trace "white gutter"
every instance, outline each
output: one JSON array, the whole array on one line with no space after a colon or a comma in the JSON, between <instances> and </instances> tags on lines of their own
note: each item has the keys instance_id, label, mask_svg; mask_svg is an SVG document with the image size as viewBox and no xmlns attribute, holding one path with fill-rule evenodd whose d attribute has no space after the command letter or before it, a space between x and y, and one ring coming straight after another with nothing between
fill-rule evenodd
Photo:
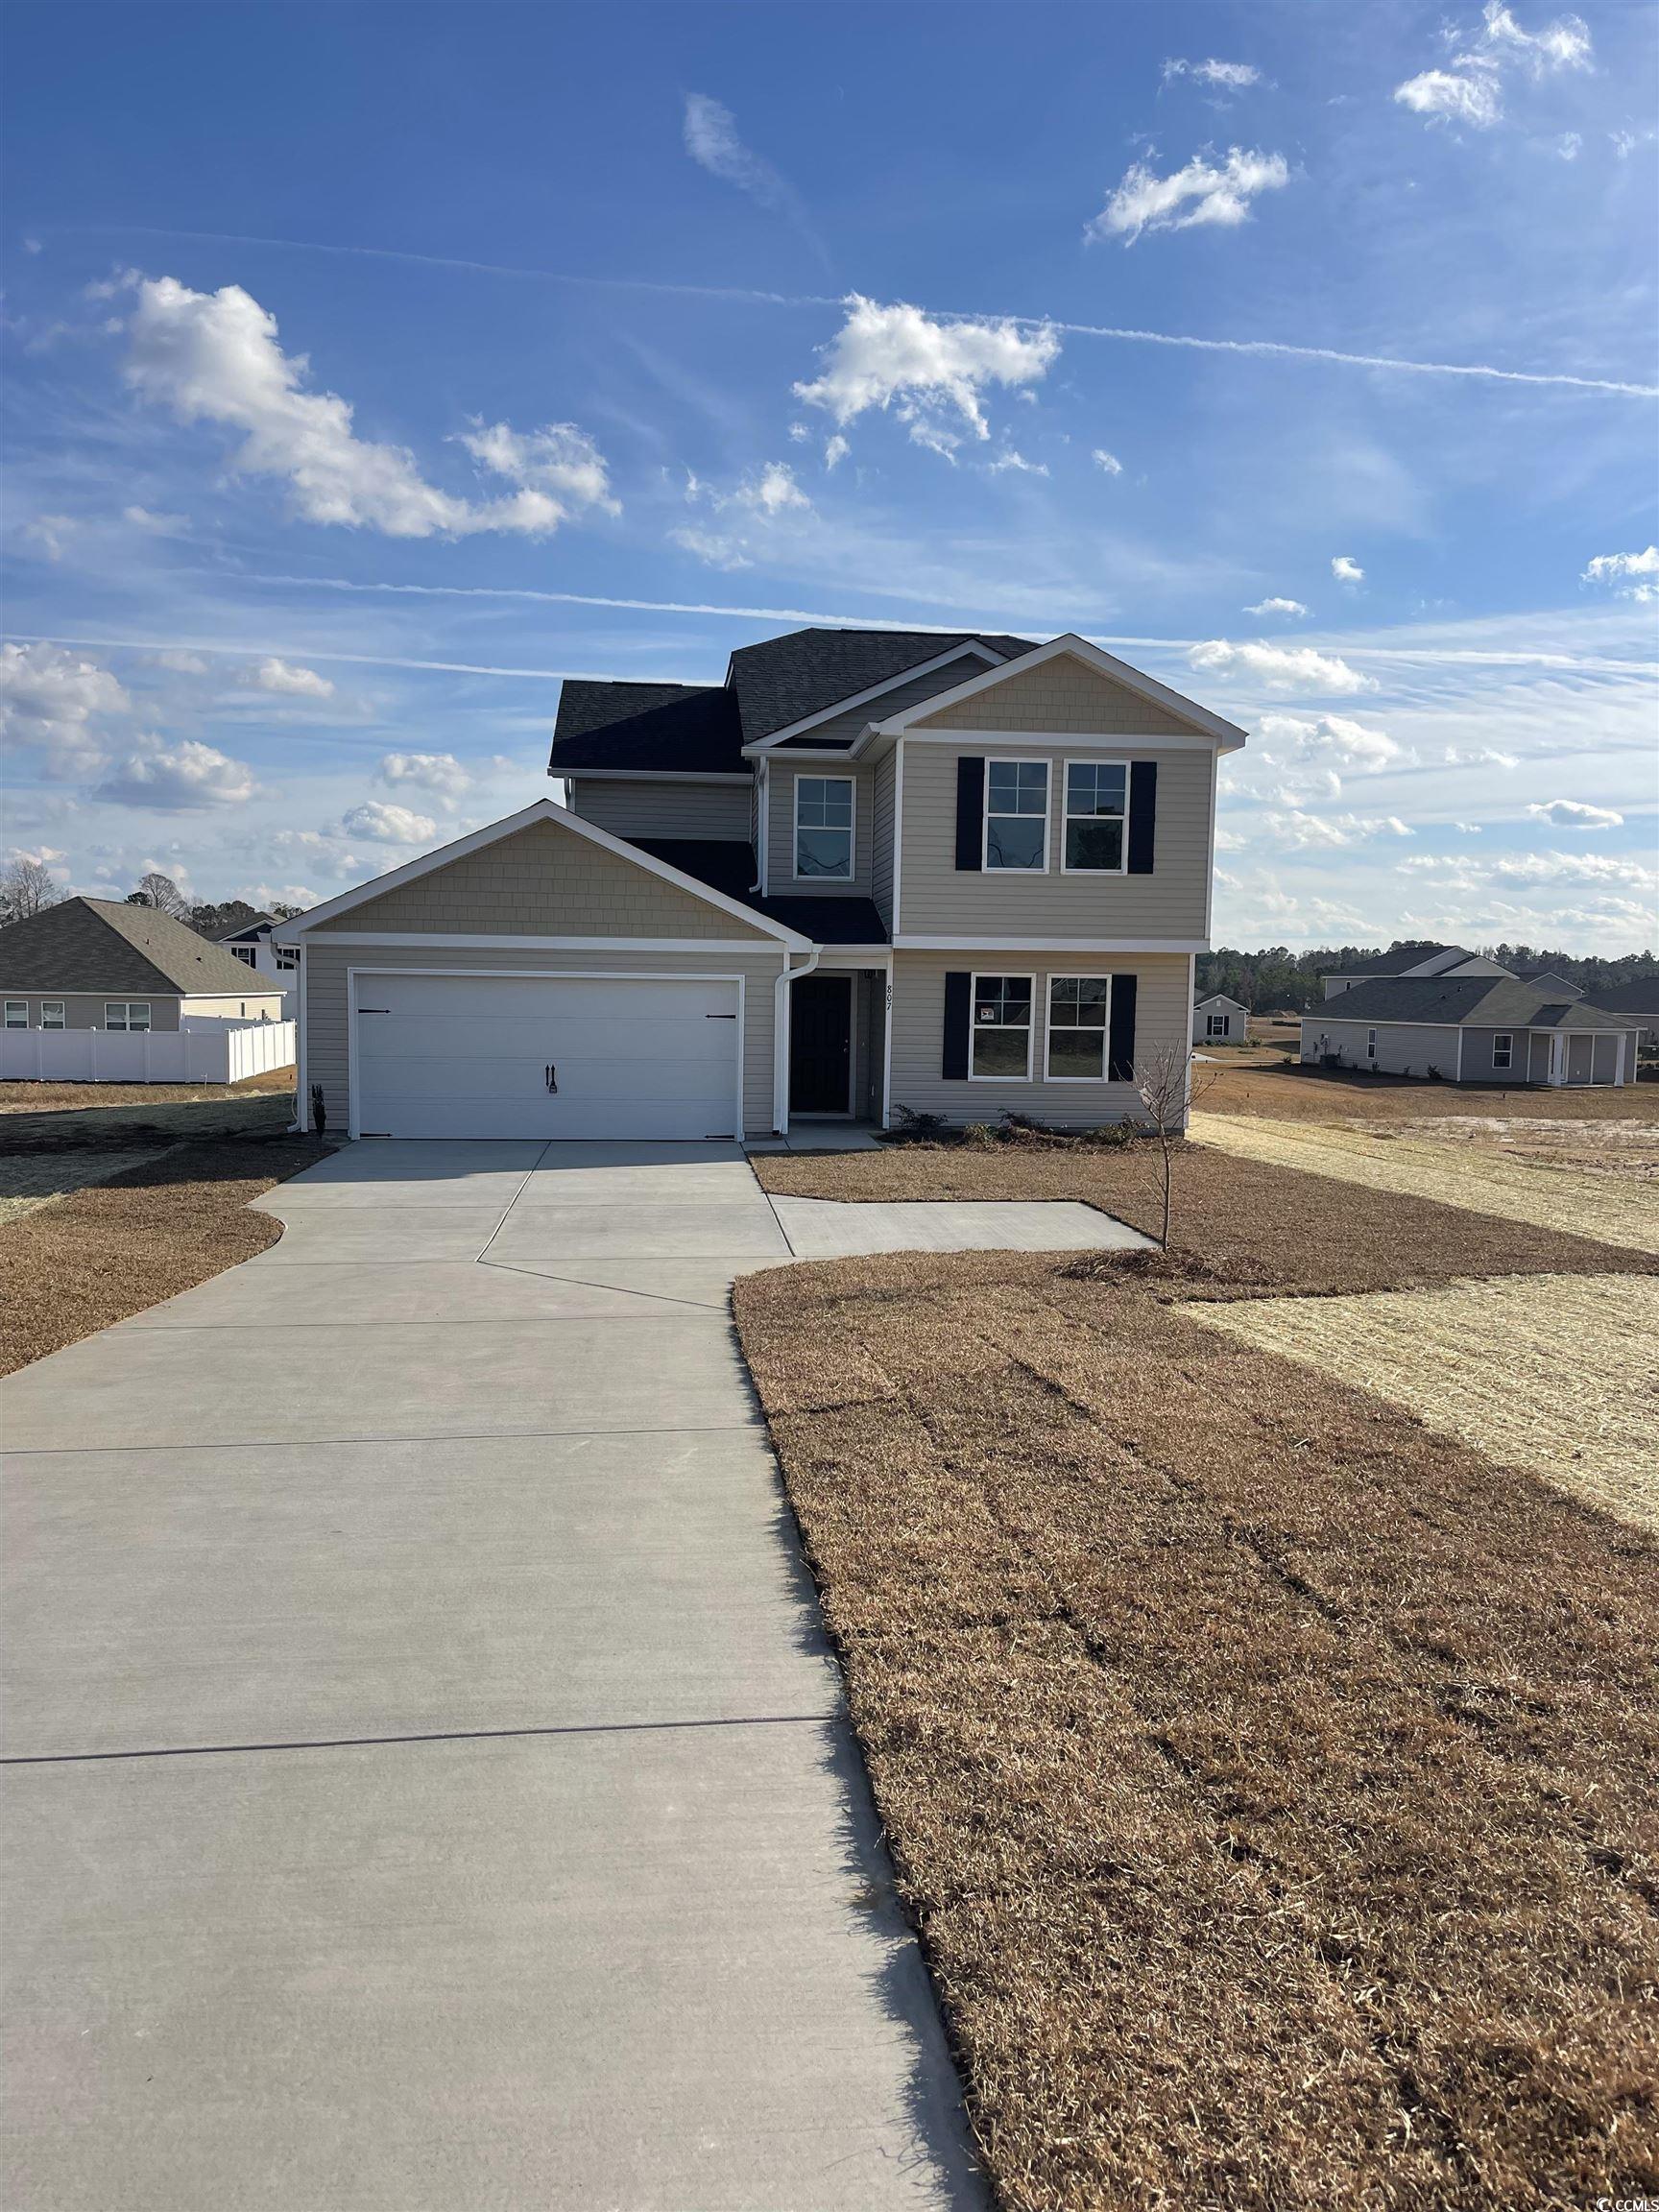
<instances>
[{"instance_id":1,"label":"white gutter","mask_svg":"<svg viewBox=\"0 0 1659 2212\"><path fill-rule=\"evenodd\" d=\"M775 988L774 1129L777 1135L787 1136L790 1030L791 1017L789 992L792 982L810 974L818 967L823 949L815 945L804 966L792 970L789 965L789 950L784 948L783 967Z\"/></svg>"}]
</instances>

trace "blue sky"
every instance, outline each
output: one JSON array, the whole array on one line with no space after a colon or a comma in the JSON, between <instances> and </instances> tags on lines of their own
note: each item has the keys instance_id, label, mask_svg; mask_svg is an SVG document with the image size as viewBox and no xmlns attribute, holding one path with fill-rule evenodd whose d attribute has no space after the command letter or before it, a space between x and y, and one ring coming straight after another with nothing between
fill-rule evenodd
<instances>
[{"instance_id":1,"label":"blue sky","mask_svg":"<svg viewBox=\"0 0 1659 2212\"><path fill-rule=\"evenodd\" d=\"M151 6L9 9L4 717L10 848L40 854L74 888L121 892L155 863L203 897L320 898L540 795L560 675L719 679L729 649L808 620L1082 633L1251 728L1253 743L1223 771L1216 941L1304 945L1430 934L1620 952L1653 942L1655 900L1656 19L1647 7L1172 6Z\"/></svg>"}]
</instances>

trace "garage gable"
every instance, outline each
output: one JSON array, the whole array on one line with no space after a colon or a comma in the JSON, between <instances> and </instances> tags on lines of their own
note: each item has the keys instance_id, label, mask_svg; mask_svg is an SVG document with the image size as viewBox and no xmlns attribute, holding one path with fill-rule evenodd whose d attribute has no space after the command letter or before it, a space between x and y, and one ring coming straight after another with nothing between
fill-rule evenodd
<instances>
[{"instance_id":1,"label":"garage gable","mask_svg":"<svg viewBox=\"0 0 1659 2212\"><path fill-rule=\"evenodd\" d=\"M763 940L771 934L757 919L753 924L657 873L643 855L637 861L553 820L541 819L435 866L311 926L316 934L375 932L447 935Z\"/></svg>"}]
</instances>

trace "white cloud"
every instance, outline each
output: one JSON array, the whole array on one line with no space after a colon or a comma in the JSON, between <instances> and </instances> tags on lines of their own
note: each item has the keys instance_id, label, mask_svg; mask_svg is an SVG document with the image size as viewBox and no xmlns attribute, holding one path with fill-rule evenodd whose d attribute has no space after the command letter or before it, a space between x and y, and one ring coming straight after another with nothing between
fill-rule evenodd
<instances>
[{"instance_id":1,"label":"white cloud","mask_svg":"<svg viewBox=\"0 0 1659 2212\"><path fill-rule=\"evenodd\" d=\"M1185 77L1220 91L1238 92L1262 83L1262 72L1254 65L1210 59L1194 62L1180 59L1167 59L1163 63L1162 76L1166 82Z\"/></svg>"},{"instance_id":2,"label":"white cloud","mask_svg":"<svg viewBox=\"0 0 1659 2212\"><path fill-rule=\"evenodd\" d=\"M124 687L110 672L52 643L0 645L0 734L13 743L40 749L46 756L46 772L57 777L95 772L104 764L105 747L91 725L98 716L127 711L132 704Z\"/></svg>"},{"instance_id":3,"label":"white cloud","mask_svg":"<svg viewBox=\"0 0 1659 2212\"><path fill-rule=\"evenodd\" d=\"M1519 757L1489 747L1467 750L1449 745L1443 755L1445 766L1491 766L1506 772L1514 770L1519 764Z\"/></svg>"},{"instance_id":4,"label":"white cloud","mask_svg":"<svg viewBox=\"0 0 1659 2212\"><path fill-rule=\"evenodd\" d=\"M393 753L383 756L375 772L378 780L389 787L408 787L432 791L445 801L455 801L472 786L473 777L453 754Z\"/></svg>"},{"instance_id":5,"label":"white cloud","mask_svg":"<svg viewBox=\"0 0 1659 2212\"><path fill-rule=\"evenodd\" d=\"M1496 76L1460 69L1453 70L1431 69L1400 84L1392 95L1396 102L1431 120L1462 123L1477 129L1490 128L1502 118L1503 110L1499 84Z\"/></svg>"},{"instance_id":6,"label":"white cloud","mask_svg":"<svg viewBox=\"0 0 1659 2212\"><path fill-rule=\"evenodd\" d=\"M211 421L247 434L232 466L243 473L283 479L301 517L317 523L373 529L397 538L457 537L491 531L542 537L581 504L606 504L603 464L583 435L565 423L520 435L502 425L476 429L462 440L482 466L518 487L509 497L474 504L427 483L407 448L361 439L352 427L352 407L336 394L305 391L309 360L282 352L275 318L237 285L205 295L167 277L137 280L125 374L142 399L167 407L180 422Z\"/></svg>"},{"instance_id":7,"label":"white cloud","mask_svg":"<svg viewBox=\"0 0 1659 2212\"><path fill-rule=\"evenodd\" d=\"M1342 849L1364 843L1380 836L1410 837L1414 831L1397 816L1364 817L1353 814L1316 815L1293 808L1286 812L1269 814L1264 819L1268 833L1278 842L1292 850Z\"/></svg>"},{"instance_id":8,"label":"white cloud","mask_svg":"<svg viewBox=\"0 0 1659 2212\"><path fill-rule=\"evenodd\" d=\"M1631 129L1611 130L1608 134L1617 159L1625 160L1641 146L1653 142L1659 135L1659 132L1650 127L1641 132Z\"/></svg>"},{"instance_id":9,"label":"white cloud","mask_svg":"<svg viewBox=\"0 0 1659 2212\"><path fill-rule=\"evenodd\" d=\"M193 676L203 676L208 673L210 663L203 657L184 649L164 648L145 656L147 664L176 674Z\"/></svg>"},{"instance_id":10,"label":"white cloud","mask_svg":"<svg viewBox=\"0 0 1659 2212\"><path fill-rule=\"evenodd\" d=\"M333 696L335 685L314 670L286 661L276 657L268 657L243 672L242 681L260 690L274 694L325 699Z\"/></svg>"},{"instance_id":11,"label":"white cloud","mask_svg":"<svg viewBox=\"0 0 1659 2212\"><path fill-rule=\"evenodd\" d=\"M1565 15L1548 23L1536 36L1526 33L1501 0L1486 0L1479 44L1483 49L1519 58L1534 76L1561 68L1587 70L1592 66L1593 51L1589 29L1577 15Z\"/></svg>"},{"instance_id":12,"label":"white cloud","mask_svg":"<svg viewBox=\"0 0 1659 2212\"><path fill-rule=\"evenodd\" d=\"M1200 673L1254 679L1270 690L1300 690L1346 695L1378 688L1374 680L1358 672L1337 656L1323 654L1310 647L1279 646L1263 641L1238 643L1217 639L1203 642L1189 649L1189 665Z\"/></svg>"},{"instance_id":13,"label":"white cloud","mask_svg":"<svg viewBox=\"0 0 1659 2212\"><path fill-rule=\"evenodd\" d=\"M181 516L154 512L139 505L129 505L122 510L122 519L130 526L150 535L164 537L176 537L183 534L188 528L187 519Z\"/></svg>"},{"instance_id":14,"label":"white cloud","mask_svg":"<svg viewBox=\"0 0 1659 2212\"><path fill-rule=\"evenodd\" d=\"M161 737L147 735L139 737L136 748L113 766L97 787L96 797L168 812L186 811L243 805L255 796L258 788L252 768L203 742L187 739L170 747Z\"/></svg>"},{"instance_id":15,"label":"white cloud","mask_svg":"<svg viewBox=\"0 0 1659 2212\"><path fill-rule=\"evenodd\" d=\"M1030 461L1016 449L1008 447L986 465L987 473L996 474L1013 471L1046 477L1050 473L1046 465Z\"/></svg>"},{"instance_id":16,"label":"white cloud","mask_svg":"<svg viewBox=\"0 0 1659 2212\"><path fill-rule=\"evenodd\" d=\"M849 441L839 433L834 433L827 440L824 449L824 465L826 471L832 471L851 450Z\"/></svg>"},{"instance_id":17,"label":"white cloud","mask_svg":"<svg viewBox=\"0 0 1659 2212\"><path fill-rule=\"evenodd\" d=\"M1348 555L1333 557L1331 564L1332 576L1339 582L1346 584L1358 584L1363 581L1364 572L1361 566Z\"/></svg>"},{"instance_id":18,"label":"white cloud","mask_svg":"<svg viewBox=\"0 0 1659 2212\"><path fill-rule=\"evenodd\" d=\"M1097 447L1093 450L1092 459L1107 475L1116 477L1123 473L1122 464L1116 456L1106 449Z\"/></svg>"},{"instance_id":19,"label":"white cloud","mask_svg":"<svg viewBox=\"0 0 1659 2212\"><path fill-rule=\"evenodd\" d=\"M731 572L749 567L752 564L737 539L693 526L683 526L668 532L670 541L709 566Z\"/></svg>"},{"instance_id":20,"label":"white cloud","mask_svg":"<svg viewBox=\"0 0 1659 2212\"><path fill-rule=\"evenodd\" d=\"M1529 805L1527 809L1528 814L1563 829L1597 830L1620 827L1624 823L1623 814L1615 810L1566 799L1558 799L1545 803Z\"/></svg>"},{"instance_id":21,"label":"white cloud","mask_svg":"<svg viewBox=\"0 0 1659 2212\"><path fill-rule=\"evenodd\" d=\"M1559 159L1570 162L1577 159L1582 148L1582 136L1576 132L1569 132L1561 134L1554 144L1553 151Z\"/></svg>"},{"instance_id":22,"label":"white cloud","mask_svg":"<svg viewBox=\"0 0 1659 2212\"><path fill-rule=\"evenodd\" d=\"M1644 603L1659 597L1659 546L1651 545L1638 553L1595 556L1582 573L1582 582L1613 586L1622 595Z\"/></svg>"},{"instance_id":23,"label":"white cloud","mask_svg":"<svg viewBox=\"0 0 1659 2212\"><path fill-rule=\"evenodd\" d=\"M687 155L709 173L742 190L768 205L783 205L790 197L788 187L774 167L743 144L737 133L734 116L722 103L695 91L685 98L684 141Z\"/></svg>"},{"instance_id":24,"label":"white cloud","mask_svg":"<svg viewBox=\"0 0 1659 2212\"><path fill-rule=\"evenodd\" d=\"M884 305L853 294L843 327L823 350L824 372L814 380L794 385L796 397L827 411L841 429L869 408L893 409L916 442L947 453L958 440L944 424L953 414L978 441L990 436L981 397L990 385L1017 388L1042 380L1060 354L1060 336L1046 327L1026 331L1011 321L939 320L905 302Z\"/></svg>"},{"instance_id":25,"label":"white cloud","mask_svg":"<svg viewBox=\"0 0 1659 2212\"><path fill-rule=\"evenodd\" d=\"M774 462L743 480L734 492L715 503L721 507L739 506L767 517L774 517L789 510L811 511L811 501L798 485L790 469L782 463Z\"/></svg>"},{"instance_id":26,"label":"white cloud","mask_svg":"<svg viewBox=\"0 0 1659 2212\"><path fill-rule=\"evenodd\" d=\"M787 433L792 442L803 443L808 442L812 434L808 425L797 420L789 424Z\"/></svg>"},{"instance_id":27,"label":"white cloud","mask_svg":"<svg viewBox=\"0 0 1659 2212\"><path fill-rule=\"evenodd\" d=\"M262 883L242 885L231 895L262 910L268 910L278 904L294 906L306 909L321 902L321 894L302 884L275 885Z\"/></svg>"},{"instance_id":28,"label":"white cloud","mask_svg":"<svg viewBox=\"0 0 1659 2212\"><path fill-rule=\"evenodd\" d=\"M1085 229L1088 239L1120 237L1131 245L1144 232L1198 227L1234 227L1249 219L1252 201L1262 192L1279 189L1289 181L1289 167L1282 155L1247 151L1234 147L1219 165L1202 153L1166 178L1160 180L1144 162L1132 165L1101 212Z\"/></svg>"},{"instance_id":29,"label":"white cloud","mask_svg":"<svg viewBox=\"0 0 1659 2212\"><path fill-rule=\"evenodd\" d=\"M1292 598L1272 596L1243 610L1247 613L1262 617L1282 616L1287 618L1297 618L1306 617L1310 611L1306 605Z\"/></svg>"},{"instance_id":30,"label":"white cloud","mask_svg":"<svg viewBox=\"0 0 1659 2212\"><path fill-rule=\"evenodd\" d=\"M349 810L343 818L340 832L345 837L385 844L402 845L430 843L436 835L438 826L435 820L394 803L367 801Z\"/></svg>"},{"instance_id":31,"label":"white cloud","mask_svg":"<svg viewBox=\"0 0 1659 2212\"><path fill-rule=\"evenodd\" d=\"M74 517L55 514L42 514L34 517L23 527L22 535L26 541L38 546L47 559L55 563L60 561L81 527Z\"/></svg>"},{"instance_id":32,"label":"white cloud","mask_svg":"<svg viewBox=\"0 0 1659 2212\"><path fill-rule=\"evenodd\" d=\"M1592 41L1587 26L1575 14L1557 17L1536 34L1526 33L1502 0L1486 0L1480 32L1473 36L1453 34L1454 54L1448 68L1431 68L1397 85L1393 99L1429 119L1482 130L1492 128L1503 118L1503 84L1504 70L1515 64L1535 80L1561 69L1589 69L1592 64Z\"/></svg>"},{"instance_id":33,"label":"white cloud","mask_svg":"<svg viewBox=\"0 0 1659 2212\"><path fill-rule=\"evenodd\" d=\"M1310 718L1282 714L1263 715L1259 726L1260 735L1276 750L1267 757L1278 762L1303 761L1358 773L1381 772L1402 759L1402 748L1384 733L1339 714Z\"/></svg>"}]
</instances>

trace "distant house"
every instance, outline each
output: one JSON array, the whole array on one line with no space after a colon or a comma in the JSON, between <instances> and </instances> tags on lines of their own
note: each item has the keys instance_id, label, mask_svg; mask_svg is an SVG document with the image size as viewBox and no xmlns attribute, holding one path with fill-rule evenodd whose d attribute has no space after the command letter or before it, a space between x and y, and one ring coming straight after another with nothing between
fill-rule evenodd
<instances>
[{"instance_id":1,"label":"distant house","mask_svg":"<svg viewBox=\"0 0 1659 2212\"><path fill-rule=\"evenodd\" d=\"M1647 1049L1659 1048L1659 975L1649 975L1626 984L1610 987L1596 993L1587 999L1597 1010L1636 1024L1642 1046Z\"/></svg>"},{"instance_id":2,"label":"distant house","mask_svg":"<svg viewBox=\"0 0 1659 2212\"><path fill-rule=\"evenodd\" d=\"M1327 973L1322 978L1327 1000L1361 984L1383 978L1416 979L1448 976L1501 976L1509 974L1498 963L1460 947L1428 944L1401 948Z\"/></svg>"},{"instance_id":3,"label":"distant house","mask_svg":"<svg viewBox=\"0 0 1659 2212\"><path fill-rule=\"evenodd\" d=\"M194 1017L276 1022L283 1014L283 994L226 950L156 908L77 896L0 929L0 980L6 1030L177 1031Z\"/></svg>"},{"instance_id":4,"label":"distant house","mask_svg":"<svg viewBox=\"0 0 1659 2212\"><path fill-rule=\"evenodd\" d=\"M1222 994L1213 994L1195 1002L1193 1010L1191 1041L1194 1046L1246 1042L1248 1034L1248 1010L1238 1001Z\"/></svg>"},{"instance_id":5,"label":"distant house","mask_svg":"<svg viewBox=\"0 0 1659 2212\"><path fill-rule=\"evenodd\" d=\"M1303 1062L1493 1086L1618 1085L1635 1080L1639 1028L1627 1016L1603 1011L1499 972L1469 974L1455 969L1439 974L1382 976L1350 984L1333 1000L1302 1018L1300 1057Z\"/></svg>"},{"instance_id":6,"label":"distant house","mask_svg":"<svg viewBox=\"0 0 1659 2212\"><path fill-rule=\"evenodd\" d=\"M1509 971L1518 980L1549 993L1553 997L1576 1000L1587 996L1581 987L1554 971L1540 969Z\"/></svg>"},{"instance_id":7,"label":"distant house","mask_svg":"<svg viewBox=\"0 0 1659 2212\"><path fill-rule=\"evenodd\" d=\"M295 948L273 945L271 932L278 926L276 917L262 913L245 924L236 925L216 934L214 941L221 945L251 972L265 979L270 987L283 994L285 1015L295 1014L300 955Z\"/></svg>"}]
</instances>

